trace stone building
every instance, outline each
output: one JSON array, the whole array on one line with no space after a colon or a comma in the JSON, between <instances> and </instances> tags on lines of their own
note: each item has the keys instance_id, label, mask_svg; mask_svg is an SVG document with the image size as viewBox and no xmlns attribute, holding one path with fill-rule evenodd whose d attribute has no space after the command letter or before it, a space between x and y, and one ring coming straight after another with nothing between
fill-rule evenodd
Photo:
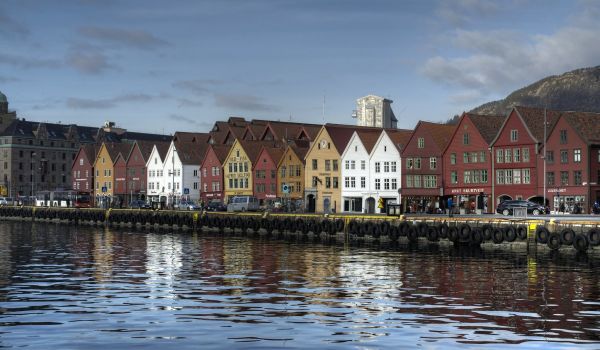
<instances>
[{"instance_id":1,"label":"stone building","mask_svg":"<svg viewBox=\"0 0 600 350\"><path fill-rule=\"evenodd\" d=\"M373 95L370 95L357 99L357 108L352 115L357 119L357 125L362 126L384 128L397 128L397 120L391 107L392 100L386 99L385 98Z\"/></svg>"}]
</instances>

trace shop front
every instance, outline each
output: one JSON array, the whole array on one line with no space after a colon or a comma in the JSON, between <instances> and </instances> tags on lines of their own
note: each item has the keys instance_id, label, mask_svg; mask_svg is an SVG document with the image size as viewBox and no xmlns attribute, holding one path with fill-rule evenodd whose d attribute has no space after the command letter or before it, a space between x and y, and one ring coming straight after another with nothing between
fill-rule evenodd
<instances>
[{"instance_id":1,"label":"shop front","mask_svg":"<svg viewBox=\"0 0 600 350\"><path fill-rule=\"evenodd\" d=\"M556 213L561 213L580 214L589 213L592 203L590 204L589 195L589 188L585 185L580 187L571 187L549 188L547 190L548 199L551 204L550 210Z\"/></svg>"},{"instance_id":2,"label":"shop front","mask_svg":"<svg viewBox=\"0 0 600 350\"><path fill-rule=\"evenodd\" d=\"M450 188L445 199L452 198L454 204L460 214L470 214L493 213L494 209L489 206L490 189L486 187L481 187L477 188Z\"/></svg>"}]
</instances>

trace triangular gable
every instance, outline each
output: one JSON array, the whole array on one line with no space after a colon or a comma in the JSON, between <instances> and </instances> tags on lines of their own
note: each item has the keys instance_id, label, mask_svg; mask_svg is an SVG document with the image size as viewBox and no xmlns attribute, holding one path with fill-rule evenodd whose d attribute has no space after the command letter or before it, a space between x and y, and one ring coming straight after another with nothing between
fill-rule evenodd
<instances>
[{"instance_id":1,"label":"triangular gable","mask_svg":"<svg viewBox=\"0 0 600 350\"><path fill-rule=\"evenodd\" d=\"M347 154L352 147L353 144L356 143L360 144L360 145L364 151L368 154L357 132L355 131L352 135L345 149L341 155L342 160Z\"/></svg>"}]
</instances>

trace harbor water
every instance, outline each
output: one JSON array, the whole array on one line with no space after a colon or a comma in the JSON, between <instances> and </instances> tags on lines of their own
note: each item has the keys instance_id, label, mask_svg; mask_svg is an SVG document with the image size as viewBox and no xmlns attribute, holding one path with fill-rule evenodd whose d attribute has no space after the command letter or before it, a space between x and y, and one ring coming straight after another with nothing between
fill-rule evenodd
<instances>
[{"instance_id":1,"label":"harbor water","mask_svg":"<svg viewBox=\"0 0 600 350\"><path fill-rule=\"evenodd\" d=\"M496 250L421 243L416 245L357 242L345 244L312 237L192 232L146 231L18 222L0 222L0 348L49 349L233 349L294 349L315 348L322 349L419 348L436 349L469 348L484 349L511 348L600 349L600 258L566 251L554 252L545 250L533 255L520 248Z\"/></svg>"}]
</instances>

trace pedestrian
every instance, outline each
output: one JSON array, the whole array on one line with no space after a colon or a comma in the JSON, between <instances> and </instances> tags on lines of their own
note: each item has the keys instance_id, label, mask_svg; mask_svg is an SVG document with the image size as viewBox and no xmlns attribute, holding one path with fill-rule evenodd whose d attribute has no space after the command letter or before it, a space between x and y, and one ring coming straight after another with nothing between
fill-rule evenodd
<instances>
[{"instance_id":1,"label":"pedestrian","mask_svg":"<svg viewBox=\"0 0 600 350\"><path fill-rule=\"evenodd\" d=\"M559 212L560 212L564 213L565 211L565 206L564 202L562 204L561 202L559 208Z\"/></svg>"},{"instance_id":2,"label":"pedestrian","mask_svg":"<svg viewBox=\"0 0 600 350\"><path fill-rule=\"evenodd\" d=\"M452 217L453 215L452 211L453 209L453 202L452 197L449 197L447 201L447 202L449 217Z\"/></svg>"}]
</instances>

